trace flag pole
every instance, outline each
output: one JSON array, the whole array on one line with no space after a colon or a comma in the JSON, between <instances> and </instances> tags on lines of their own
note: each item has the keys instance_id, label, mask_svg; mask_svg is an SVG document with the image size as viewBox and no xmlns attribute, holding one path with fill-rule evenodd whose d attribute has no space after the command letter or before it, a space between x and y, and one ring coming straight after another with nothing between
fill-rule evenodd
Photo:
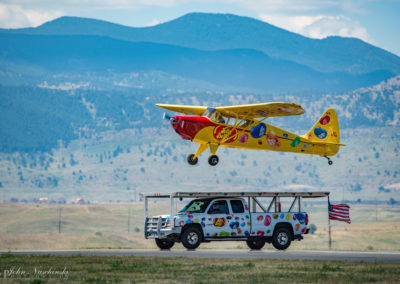
<instances>
[{"instance_id":1,"label":"flag pole","mask_svg":"<svg viewBox=\"0 0 400 284\"><path fill-rule=\"evenodd\" d=\"M329 240L329 250L333 249L332 248L331 230L331 227L329 215L329 209L330 203L329 194L328 196L328 224Z\"/></svg>"}]
</instances>

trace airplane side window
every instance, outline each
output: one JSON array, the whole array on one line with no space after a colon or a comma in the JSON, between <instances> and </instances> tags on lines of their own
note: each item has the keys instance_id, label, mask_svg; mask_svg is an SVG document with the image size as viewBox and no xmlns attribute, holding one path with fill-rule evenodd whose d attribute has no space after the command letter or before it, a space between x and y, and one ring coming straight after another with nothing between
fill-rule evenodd
<instances>
[{"instance_id":1,"label":"airplane side window","mask_svg":"<svg viewBox=\"0 0 400 284\"><path fill-rule=\"evenodd\" d=\"M244 121L243 121L239 127L244 128L248 127L252 122L251 120L246 120Z\"/></svg>"},{"instance_id":2,"label":"airplane side window","mask_svg":"<svg viewBox=\"0 0 400 284\"><path fill-rule=\"evenodd\" d=\"M233 126L236 124L236 119L232 117L225 117L225 122L226 120L225 124Z\"/></svg>"}]
</instances>

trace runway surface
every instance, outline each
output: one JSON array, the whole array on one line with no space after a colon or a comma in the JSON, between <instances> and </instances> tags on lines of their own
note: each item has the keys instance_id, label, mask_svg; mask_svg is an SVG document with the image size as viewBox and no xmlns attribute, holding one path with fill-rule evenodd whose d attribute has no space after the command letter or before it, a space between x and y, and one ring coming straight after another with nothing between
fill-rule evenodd
<instances>
[{"instance_id":1,"label":"runway surface","mask_svg":"<svg viewBox=\"0 0 400 284\"><path fill-rule=\"evenodd\" d=\"M135 249L129 250L125 249L117 250L109 249L111 250L36 250L0 251L0 254L9 253L13 254L34 255L55 255L68 256L72 255L95 256L133 256L172 257L207 258L231 258L254 259L262 258L263 259L278 259L301 260L325 260L336 261L359 262L371 262L394 263L400 263L400 253L386 252L371 252L349 251L295 250L280 251L274 250L251 251L247 250L198 250L194 251L182 250L139 250Z\"/></svg>"}]
</instances>

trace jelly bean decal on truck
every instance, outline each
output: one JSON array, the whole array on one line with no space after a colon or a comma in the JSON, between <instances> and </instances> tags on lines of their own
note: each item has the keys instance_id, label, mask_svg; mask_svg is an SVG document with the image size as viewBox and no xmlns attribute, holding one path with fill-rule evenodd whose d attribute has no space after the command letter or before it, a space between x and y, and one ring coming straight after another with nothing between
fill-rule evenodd
<instances>
[{"instance_id":1,"label":"jelly bean decal on truck","mask_svg":"<svg viewBox=\"0 0 400 284\"><path fill-rule=\"evenodd\" d=\"M213 221L213 225L216 227L221 227L225 226L226 220L225 218L215 218Z\"/></svg>"}]
</instances>

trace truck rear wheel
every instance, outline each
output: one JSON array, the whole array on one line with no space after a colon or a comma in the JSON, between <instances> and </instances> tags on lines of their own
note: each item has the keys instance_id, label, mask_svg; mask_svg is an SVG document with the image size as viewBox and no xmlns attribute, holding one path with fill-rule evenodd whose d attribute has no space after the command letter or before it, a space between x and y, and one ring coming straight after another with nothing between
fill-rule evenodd
<instances>
[{"instance_id":1,"label":"truck rear wheel","mask_svg":"<svg viewBox=\"0 0 400 284\"><path fill-rule=\"evenodd\" d=\"M249 248L255 250L259 250L263 248L265 244L265 240L262 238L253 238L246 241L246 242Z\"/></svg>"},{"instance_id":2,"label":"truck rear wheel","mask_svg":"<svg viewBox=\"0 0 400 284\"><path fill-rule=\"evenodd\" d=\"M157 246L162 250L166 250L172 248L175 242L172 240L166 239L162 239L156 238L155 241Z\"/></svg>"},{"instance_id":3,"label":"truck rear wheel","mask_svg":"<svg viewBox=\"0 0 400 284\"><path fill-rule=\"evenodd\" d=\"M200 245L202 237L202 233L201 232L198 228L194 227L189 227L189 228L185 230L181 236L181 240L182 244L185 248L193 250L197 248Z\"/></svg>"},{"instance_id":4,"label":"truck rear wheel","mask_svg":"<svg viewBox=\"0 0 400 284\"><path fill-rule=\"evenodd\" d=\"M290 230L284 227L280 227L275 230L272 240L272 243L275 248L279 250L284 250L288 248L290 246L291 242L291 235Z\"/></svg>"}]
</instances>

